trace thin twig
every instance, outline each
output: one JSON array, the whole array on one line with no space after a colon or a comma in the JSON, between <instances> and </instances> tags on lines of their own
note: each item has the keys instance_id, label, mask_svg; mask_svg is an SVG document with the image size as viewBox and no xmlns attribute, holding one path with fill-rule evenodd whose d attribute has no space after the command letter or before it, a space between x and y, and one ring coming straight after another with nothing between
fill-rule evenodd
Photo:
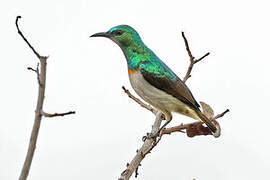
<instances>
[{"instance_id":1,"label":"thin twig","mask_svg":"<svg viewBox=\"0 0 270 180\"><path fill-rule=\"evenodd\" d=\"M21 17L22 16L17 16L16 19L15 23L18 31L18 33L28 45L30 48L39 59L42 57L39 55L39 54L33 47L25 37L21 31L20 30L18 25L18 21Z\"/></svg>"},{"instance_id":2,"label":"thin twig","mask_svg":"<svg viewBox=\"0 0 270 180\"><path fill-rule=\"evenodd\" d=\"M32 71L36 73L37 77L37 79L38 83L41 87L42 85L40 81L40 77L39 68L39 63L37 63L37 65L36 69L34 69L30 67L27 68L27 69Z\"/></svg>"},{"instance_id":3,"label":"thin twig","mask_svg":"<svg viewBox=\"0 0 270 180\"><path fill-rule=\"evenodd\" d=\"M42 115L45 117L50 117L63 116L73 114L75 114L75 111L71 111L64 113L55 113L53 114L47 113L43 111L42 110Z\"/></svg>"},{"instance_id":4,"label":"thin twig","mask_svg":"<svg viewBox=\"0 0 270 180\"><path fill-rule=\"evenodd\" d=\"M227 109L224 111L224 112L215 116L214 119L217 119L222 117L231 110Z\"/></svg>"},{"instance_id":5,"label":"thin twig","mask_svg":"<svg viewBox=\"0 0 270 180\"><path fill-rule=\"evenodd\" d=\"M207 52L205 55L200 58L196 60L195 60L194 64L198 63L200 61L209 55L210 55L210 52Z\"/></svg>"},{"instance_id":6,"label":"thin twig","mask_svg":"<svg viewBox=\"0 0 270 180\"><path fill-rule=\"evenodd\" d=\"M193 68L194 64L198 63L199 62L209 55L210 54L209 52L205 54L205 55L200 58L196 60L194 56L192 54L190 49L189 44L185 36L184 32L182 32L182 36L184 40L186 49L188 54L190 58L190 63L188 69L184 78L183 77L183 82L186 83L187 79L191 77L191 72Z\"/></svg>"},{"instance_id":7,"label":"thin twig","mask_svg":"<svg viewBox=\"0 0 270 180\"><path fill-rule=\"evenodd\" d=\"M184 32L182 32L182 36L184 40L186 49L190 58L190 61L193 61L194 59L194 58L189 47L188 41L187 40L184 34Z\"/></svg>"},{"instance_id":8,"label":"thin twig","mask_svg":"<svg viewBox=\"0 0 270 180\"><path fill-rule=\"evenodd\" d=\"M144 108L145 108L150 111L154 114L158 113L157 112L157 110L152 107L151 106L146 104L139 99L135 97L135 96L130 93L130 91L123 86L122 87L122 88L127 95L136 102Z\"/></svg>"}]
</instances>

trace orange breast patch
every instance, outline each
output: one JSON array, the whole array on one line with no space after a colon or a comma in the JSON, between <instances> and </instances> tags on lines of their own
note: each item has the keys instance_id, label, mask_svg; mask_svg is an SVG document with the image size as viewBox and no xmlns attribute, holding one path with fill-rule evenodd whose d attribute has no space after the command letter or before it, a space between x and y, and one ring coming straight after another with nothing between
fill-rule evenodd
<instances>
[{"instance_id":1,"label":"orange breast patch","mask_svg":"<svg viewBox=\"0 0 270 180\"><path fill-rule=\"evenodd\" d=\"M135 70L134 70L128 69L128 73L130 76L132 75L137 71Z\"/></svg>"}]
</instances>

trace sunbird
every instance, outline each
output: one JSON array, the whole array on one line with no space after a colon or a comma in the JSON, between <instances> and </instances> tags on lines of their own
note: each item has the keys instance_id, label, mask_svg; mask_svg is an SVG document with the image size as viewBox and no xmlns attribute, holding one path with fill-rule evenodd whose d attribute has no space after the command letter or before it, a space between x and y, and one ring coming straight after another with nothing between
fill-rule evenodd
<instances>
[{"instance_id":1,"label":"sunbird","mask_svg":"<svg viewBox=\"0 0 270 180\"><path fill-rule=\"evenodd\" d=\"M127 62L129 79L132 87L139 96L145 101L153 106L165 115L166 122L153 137L156 137L159 133L172 119L172 112L176 112L200 121L206 124L206 125L211 131L214 137L218 137L220 133L218 129L199 109L200 105L196 101L188 87L162 60L155 55L155 53L144 44L136 30L127 25L118 25L106 32L102 32L91 35L90 37L105 37L110 39L118 45L122 50L125 56Z\"/></svg>"}]
</instances>

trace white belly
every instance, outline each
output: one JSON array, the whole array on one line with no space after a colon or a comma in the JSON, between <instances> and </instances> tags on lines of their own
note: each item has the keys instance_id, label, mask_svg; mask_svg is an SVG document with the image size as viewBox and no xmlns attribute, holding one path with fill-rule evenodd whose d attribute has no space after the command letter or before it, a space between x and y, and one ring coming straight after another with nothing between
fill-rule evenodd
<instances>
[{"instance_id":1,"label":"white belly","mask_svg":"<svg viewBox=\"0 0 270 180\"><path fill-rule=\"evenodd\" d=\"M138 71L137 71L130 76L130 81L133 88L138 95L147 102L164 113L166 117L167 120L171 120L172 117L171 112L177 112L191 117L195 119L198 119L197 115L193 110L176 98L158 89L151 85L143 78L142 74Z\"/></svg>"}]
</instances>

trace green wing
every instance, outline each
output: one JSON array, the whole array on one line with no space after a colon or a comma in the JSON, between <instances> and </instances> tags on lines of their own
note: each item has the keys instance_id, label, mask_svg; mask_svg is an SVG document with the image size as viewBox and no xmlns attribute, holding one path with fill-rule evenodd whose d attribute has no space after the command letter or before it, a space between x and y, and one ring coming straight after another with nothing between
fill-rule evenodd
<instances>
[{"instance_id":1,"label":"green wing","mask_svg":"<svg viewBox=\"0 0 270 180\"><path fill-rule=\"evenodd\" d=\"M159 63L155 62L151 62L147 61L149 62L144 62L140 64L139 69L145 80L152 85L161 90L166 92L166 93L171 95L188 105L193 109L199 109L200 106L196 101L193 96L191 92L182 80L168 67L162 62Z\"/></svg>"}]
</instances>

